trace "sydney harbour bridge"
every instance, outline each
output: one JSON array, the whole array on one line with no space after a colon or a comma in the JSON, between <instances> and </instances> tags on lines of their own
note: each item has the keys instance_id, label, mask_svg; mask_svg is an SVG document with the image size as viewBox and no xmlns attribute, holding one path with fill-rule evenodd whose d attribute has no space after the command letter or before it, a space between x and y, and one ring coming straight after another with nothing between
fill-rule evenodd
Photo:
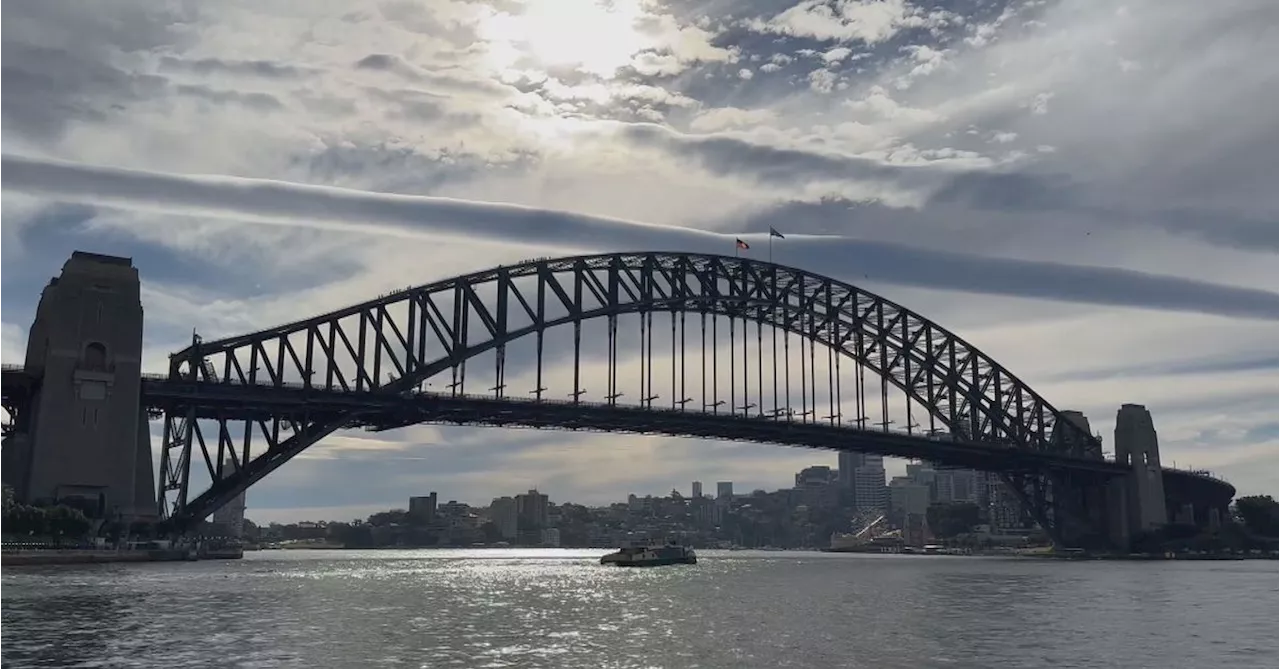
<instances>
[{"instance_id":1,"label":"sydney harbour bridge","mask_svg":"<svg viewBox=\"0 0 1280 669\"><path fill-rule=\"evenodd\" d=\"M1231 485L1202 473L1163 468L1148 419L1108 458L1080 415L1060 410L980 349L921 315L859 287L792 267L731 256L658 252L617 253L531 260L400 290L337 311L239 336L202 340L170 355L167 374L142 375L142 316L137 269L126 259L77 251L41 296L24 366L5 365L3 403L9 414L4 449L6 481L27 501L77 495L97 500L109 513L157 520L165 531L181 534L306 449L342 429L388 430L415 424L467 425L679 436L863 452L996 472L1033 520L1060 546L1125 545L1133 534L1179 517L1200 524L1216 523L1235 493ZM149 420L163 421L159 471L153 475Z\"/></svg>"}]
</instances>

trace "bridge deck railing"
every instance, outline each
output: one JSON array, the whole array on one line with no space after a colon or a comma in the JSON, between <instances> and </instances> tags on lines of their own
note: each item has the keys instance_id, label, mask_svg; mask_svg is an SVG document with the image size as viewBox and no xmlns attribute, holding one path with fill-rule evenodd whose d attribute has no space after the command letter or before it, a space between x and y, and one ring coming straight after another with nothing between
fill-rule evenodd
<instances>
[{"instance_id":1,"label":"bridge deck railing","mask_svg":"<svg viewBox=\"0 0 1280 669\"><path fill-rule=\"evenodd\" d=\"M533 398L506 396L497 397L489 394L459 393L444 391L422 390L404 394L400 396L478 401L565 406L579 406L589 408L607 408L640 409L662 413L678 414L687 412L679 408L660 406L648 406L563 399ZM352 391L328 390L297 382L285 382L266 384L244 384L231 378L214 382L198 381L194 383L221 386L239 386L249 388L285 388L302 391L315 391L323 393L341 393L345 395L378 395L378 390ZM926 430L913 430L897 428L875 428L859 426L855 429L919 437L926 437L936 441L949 441L953 439L949 433L939 432L931 434ZM775 413L764 412L754 415L732 412L723 412L724 417L754 420L781 420L796 413L779 412ZM175 380L163 374L146 373L142 375L143 379L162 383L173 382L181 384L191 384L189 380ZM859 421L839 419L835 421L820 419L812 422L854 426Z\"/></svg>"},{"instance_id":2,"label":"bridge deck railing","mask_svg":"<svg viewBox=\"0 0 1280 669\"><path fill-rule=\"evenodd\" d=\"M557 399L529 398L432 391L421 390L408 393L410 397L464 399L474 401L491 401L514 402L525 404L547 404L561 406L575 405L590 408L611 408L640 409L663 413L687 413L681 408L614 404ZM813 422L837 424L848 429L926 438L937 441L952 441L951 433L920 431L887 427L877 428L858 425L856 420L846 421L839 418L835 421L821 420ZM1225 483L1225 479L1209 470L1176 467L1164 465L1162 469ZM728 412L724 417L748 420L783 420L790 414L784 412L770 414L763 412L755 416ZM303 391L333 392L298 382L281 382L277 384L256 384L264 388L286 388ZM155 382L192 383L186 380L176 380L164 374L144 373L141 378ZM201 384L251 386L232 379L223 379L215 382L196 382ZM0 368L5 372L20 373L25 369L23 365L3 364ZM1108 462L1116 463L1115 453L1105 453L1103 459ZM362 391L347 391L343 394L377 394L376 390Z\"/></svg>"}]
</instances>

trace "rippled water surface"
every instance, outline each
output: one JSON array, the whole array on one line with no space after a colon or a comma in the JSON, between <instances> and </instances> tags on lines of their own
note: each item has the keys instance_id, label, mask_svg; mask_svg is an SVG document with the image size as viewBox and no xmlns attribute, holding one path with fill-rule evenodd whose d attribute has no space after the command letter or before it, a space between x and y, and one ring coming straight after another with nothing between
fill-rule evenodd
<instances>
[{"instance_id":1,"label":"rippled water surface","mask_svg":"<svg viewBox=\"0 0 1280 669\"><path fill-rule=\"evenodd\" d=\"M597 566L600 551L262 551L238 561L4 569L2 592L2 658L4 667L702 667L713 668L840 667L1277 667L1277 571L1275 562L1053 562L1012 559L703 551L700 565L629 570Z\"/></svg>"}]
</instances>

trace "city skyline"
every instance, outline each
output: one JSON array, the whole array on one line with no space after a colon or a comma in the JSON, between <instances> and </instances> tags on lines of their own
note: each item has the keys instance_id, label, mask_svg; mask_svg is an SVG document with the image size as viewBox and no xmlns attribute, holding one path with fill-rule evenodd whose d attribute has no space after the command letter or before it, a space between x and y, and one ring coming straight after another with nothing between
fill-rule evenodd
<instances>
[{"instance_id":1,"label":"city skyline","mask_svg":"<svg viewBox=\"0 0 1280 669\"><path fill-rule=\"evenodd\" d=\"M1061 409L1082 410L1111 452L1116 411L1126 401L1151 408L1165 463L1212 470L1247 494L1277 494L1276 253L1274 67L1252 4L1226 1L1170 13L1159 2L1011 3L927 9L909 2L768 4L618 2L611 12L596 3L540 0L498 8L461 1L427 7L358 1L339 16L316 4L285 11L241 1L194 7L126 1L103 7L51 0L6 9L3 295L0 359L21 361L39 293L73 249L131 257L143 278L144 372L165 372L168 354L189 344L193 327L206 337L241 334L345 306L396 289L542 255L645 249L733 252L736 237L751 243L742 254L829 274L905 305L972 342ZM836 453L669 438L417 426L386 433L344 432L325 439L248 491L249 513L304 514L319 507L346 519L432 489L460 501L536 486L574 500L727 479L746 487L780 488L805 465L836 463ZM596 36L589 52L574 52L563 37L570 13ZM534 384L515 373L509 381L523 396ZM786 239L765 241L772 226Z\"/></svg>"},{"instance_id":2,"label":"city skyline","mask_svg":"<svg viewBox=\"0 0 1280 669\"><path fill-rule=\"evenodd\" d=\"M662 491L629 491L614 498L607 499L603 497L593 502L571 499L561 499L551 491L534 485L523 489L506 491L487 500L475 500L459 498L434 490L421 492L397 503L372 509L369 514L389 510L403 510L412 514L415 500L431 498L438 505L453 502L465 504L473 508L490 508L493 503L500 500L513 499L527 493L541 493L552 505L573 504L591 507L605 507L620 503L625 504L631 497L642 498L668 498L674 492L687 499L697 498L700 486L702 498L717 499L727 489L733 497L748 497L760 490L771 492L802 487L798 479L803 471L813 468L828 468L833 475L840 471L835 467L819 464L806 465L802 470L793 473L793 485L770 485L740 486L738 482L721 479L712 481L696 480L686 481L683 486L673 485ZM262 524L273 522L283 523L304 522L349 522L353 518L276 517L274 512L282 510L264 509L264 514L256 514L250 505L243 513L244 517L257 523L259 515L266 520ZM308 509L287 509L284 513L305 515ZM882 469L886 491L891 477L886 469ZM843 479L829 481L835 486L843 486ZM903 474L907 473L904 465Z\"/></svg>"},{"instance_id":3,"label":"city skyline","mask_svg":"<svg viewBox=\"0 0 1280 669\"><path fill-rule=\"evenodd\" d=\"M673 489L686 498L692 497L692 483L699 480L703 485L703 497L717 497L716 484L728 479L703 477L652 489L624 491L610 497L608 490L602 490L584 499L569 499L544 486L530 485L503 490L491 497L479 492L472 493L470 497L451 494L442 489L424 490L411 496L427 495L435 492L440 504L453 500L474 507L487 507L494 499L511 496L532 490L547 494L552 504L571 503L594 507L626 502L629 495L660 497L668 497ZM346 522L356 518L363 518L375 512L402 508L408 511L408 499L388 500L387 504L372 504L355 507L346 506L336 507L297 507L281 509L255 507L252 502L253 489L248 494L248 505L244 516L255 522L272 522L335 521ZM751 481L732 481L735 495L749 495L757 489L771 491L792 488L784 480L795 476L794 470L788 475L779 477L782 481L763 480ZM356 509L368 511L352 517L315 517L316 513L344 512ZM823 466L821 462L816 461L802 467ZM905 463L900 469L905 473ZM886 458L886 462L898 460Z\"/></svg>"}]
</instances>

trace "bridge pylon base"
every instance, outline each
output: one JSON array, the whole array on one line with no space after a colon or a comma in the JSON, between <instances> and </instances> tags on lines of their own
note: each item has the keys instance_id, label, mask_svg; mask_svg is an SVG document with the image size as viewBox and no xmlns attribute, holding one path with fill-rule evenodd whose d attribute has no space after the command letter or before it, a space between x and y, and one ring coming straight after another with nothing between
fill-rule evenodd
<instances>
[{"instance_id":1,"label":"bridge pylon base","mask_svg":"<svg viewBox=\"0 0 1280 669\"><path fill-rule=\"evenodd\" d=\"M1054 527L1050 534L1057 547L1092 550L1127 550L1129 543L1129 528L1127 510L1127 486L1125 478L1073 473L1056 473L1047 477L1052 496L1051 502Z\"/></svg>"}]
</instances>

